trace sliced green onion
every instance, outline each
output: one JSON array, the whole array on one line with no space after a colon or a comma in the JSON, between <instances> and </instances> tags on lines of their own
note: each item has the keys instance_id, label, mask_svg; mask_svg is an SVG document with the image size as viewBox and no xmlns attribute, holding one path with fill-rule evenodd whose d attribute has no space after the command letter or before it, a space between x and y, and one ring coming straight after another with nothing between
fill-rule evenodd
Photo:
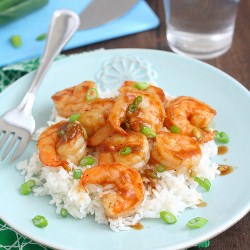
<instances>
[{"instance_id":1,"label":"sliced green onion","mask_svg":"<svg viewBox=\"0 0 250 250\"><path fill-rule=\"evenodd\" d=\"M19 189L20 193L23 195L27 195L31 193L32 192L32 188L29 187L29 186L22 184Z\"/></svg>"},{"instance_id":2,"label":"sliced green onion","mask_svg":"<svg viewBox=\"0 0 250 250\"><path fill-rule=\"evenodd\" d=\"M133 113L134 112L139 108L134 104L133 103L128 106L128 110Z\"/></svg>"},{"instance_id":3,"label":"sliced green onion","mask_svg":"<svg viewBox=\"0 0 250 250\"><path fill-rule=\"evenodd\" d=\"M142 96L137 96L133 102L133 103L128 106L128 110L131 112L133 112L137 110L139 105L142 101Z\"/></svg>"},{"instance_id":4,"label":"sliced green onion","mask_svg":"<svg viewBox=\"0 0 250 250\"><path fill-rule=\"evenodd\" d=\"M82 175L82 170L80 169L75 169L73 172L73 178L76 179L80 179Z\"/></svg>"},{"instance_id":5,"label":"sliced green onion","mask_svg":"<svg viewBox=\"0 0 250 250\"><path fill-rule=\"evenodd\" d=\"M10 41L13 46L17 48L21 46L22 44L22 39L20 35L14 35L10 37Z\"/></svg>"},{"instance_id":6,"label":"sliced green onion","mask_svg":"<svg viewBox=\"0 0 250 250\"><path fill-rule=\"evenodd\" d=\"M98 98L98 92L96 88L89 88L86 94L86 100L89 101L93 100L97 98Z\"/></svg>"},{"instance_id":7,"label":"sliced green onion","mask_svg":"<svg viewBox=\"0 0 250 250\"><path fill-rule=\"evenodd\" d=\"M140 132L146 136L148 138L155 138L156 137L156 133L150 128L147 126L142 126L140 130Z\"/></svg>"},{"instance_id":8,"label":"sliced green onion","mask_svg":"<svg viewBox=\"0 0 250 250\"><path fill-rule=\"evenodd\" d=\"M218 142L223 143L228 143L229 141L229 137L225 132L221 132L217 131L215 134L215 135L214 139Z\"/></svg>"},{"instance_id":9,"label":"sliced green onion","mask_svg":"<svg viewBox=\"0 0 250 250\"><path fill-rule=\"evenodd\" d=\"M143 90L147 89L150 85L148 83L144 82L137 82L132 86L135 88L140 89L138 90Z\"/></svg>"},{"instance_id":10,"label":"sliced green onion","mask_svg":"<svg viewBox=\"0 0 250 250\"><path fill-rule=\"evenodd\" d=\"M82 166L93 165L95 163L95 159L93 157L85 156L86 157L82 157L80 160L79 165Z\"/></svg>"},{"instance_id":11,"label":"sliced green onion","mask_svg":"<svg viewBox=\"0 0 250 250\"><path fill-rule=\"evenodd\" d=\"M66 218L68 215L68 210L64 208L63 207L60 211L60 213L61 217L62 217Z\"/></svg>"},{"instance_id":12,"label":"sliced green onion","mask_svg":"<svg viewBox=\"0 0 250 250\"><path fill-rule=\"evenodd\" d=\"M160 218L165 222L168 224L173 224L177 222L176 216L169 212L165 211L161 211L160 214Z\"/></svg>"},{"instance_id":13,"label":"sliced green onion","mask_svg":"<svg viewBox=\"0 0 250 250\"><path fill-rule=\"evenodd\" d=\"M36 184L35 180L29 180L25 182L29 187L33 188Z\"/></svg>"},{"instance_id":14,"label":"sliced green onion","mask_svg":"<svg viewBox=\"0 0 250 250\"><path fill-rule=\"evenodd\" d=\"M80 115L81 114L75 114L70 116L68 121L69 123L73 123L75 121L79 119Z\"/></svg>"},{"instance_id":15,"label":"sliced green onion","mask_svg":"<svg viewBox=\"0 0 250 250\"><path fill-rule=\"evenodd\" d=\"M44 216L40 215L36 215L32 220L33 224L38 227L43 228L47 226L48 225L48 221L47 220Z\"/></svg>"},{"instance_id":16,"label":"sliced green onion","mask_svg":"<svg viewBox=\"0 0 250 250\"><path fill-rule=\"evenodd\" d=\"M133 150L129 147L127 146L125 147L120 150L120 154L122 155L126 155L131 153L132 151Z\"/></svg>"},{"instance_id":17,"label":"sliced green onion","mask_svg":"<svg viewBox=\"0 0 250 250\"><path fill-rule=\"evenodd\" d=\"M134 104L138 106L142 101L142 96L137 96L134 101Z\"/></svg>"},{"instance_id":18,"label":"sliced green onion","mask_svg":"<svg viewBox=\"0 0 250 250\"><path fill-rule=\"evenodd\" d=\"M204 180L204 184L205 184L207 189L205 190L209 191L211 187L211 181L210 183L209 179L205 178Z\"/></svg>"},{"instance_id":19,"label":"sliced green onion","mask_svg":"<svg viewBox=\"0 0 250 250\"><path fill-rule=\"evenodd\" d=\"M167 168L166 167L164 164L159 164L156 168L157 172L162 172L166 171Z\"/></svg>"},{"instance_id":20,"label":"sliced green onion","mask_svg":"<svg viewBox=\"0 0 250 250\"><path fill-rule=\"evenodd\" d=\"M194 178L194 182L195 181L202 187L207 191L209 191L211 186L211 185L210 181L206 178L203 180L199 177L195 176Z\"/></svg>"},{"instance_id":21,"label":"sliced green onion","mask_svg":"<svg viewBox=\"0 0 250 250\"><path fill-rule=\"evenodd\" d=\"M178 135L181 131L180 128L175 125L173 125L172 127L171 125L170 131L173 133L178 133Z\"/></svg>"},{"instance_id":22,"label":"sliced green onion","mask_svg":"<svg viewBox=\"0 0 250 250\"><path fill-rule=\"evenodd\" d=\"M41 41L46 39L47 35L47 33L42 33L44 34L39 34L41 35L37 36L36 41Z\"/></svg>"},{"instance_id":23,"label":"sliced green onion","mask_svg":"<svg viewBox=\"0 0 250 250\"><path fill-rule=\"evenodd\" d=\"M36 184L34 180L29 180L27 181L20 186L19 190L22 195L27 195L31 193L32 191L32 189Z\"/></svg>"},{"instance_id":24,"label":"sliced green onion","mask_svg":"<svg viewBox=\"0 0 250 250\"><path fill-rule=\"evenodd\" d=\"M209 221L206 219L201 217L197 217L193 219L192 219L186 223L186 226L191 229L197 229L202 227Z\"/></svg>"}]
</instances>

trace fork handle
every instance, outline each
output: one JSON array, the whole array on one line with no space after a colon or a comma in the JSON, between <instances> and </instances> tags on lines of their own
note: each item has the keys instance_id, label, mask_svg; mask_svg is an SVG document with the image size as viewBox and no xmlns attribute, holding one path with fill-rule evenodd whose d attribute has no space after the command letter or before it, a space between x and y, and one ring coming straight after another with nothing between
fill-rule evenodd
<instances>
[{"instance_id":1,"label":"fork handle","mask_svg":"<svg viewBox=\"0 0 250 250\"><path fill-rule=\"evenodd\" d=\"M32 109L37 92L42 80L47 72L51 64L55 58L63 48L67 42L68 42L79 26L80 22L79 20L79 16L75 13L71 11L67 10L56 10L53 15L50 26L45 49L43 54L40 60L40 63L30 87L26 94L20 103L17 107L17 109L24 112L28 114L32 113Z\"/></svg>"}]
</instances>

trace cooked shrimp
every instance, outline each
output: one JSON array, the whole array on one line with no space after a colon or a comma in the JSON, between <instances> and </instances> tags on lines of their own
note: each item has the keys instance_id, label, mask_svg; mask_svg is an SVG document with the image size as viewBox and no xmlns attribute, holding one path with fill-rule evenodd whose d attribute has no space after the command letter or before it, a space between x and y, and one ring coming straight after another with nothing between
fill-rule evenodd
<instances>
[{"instance_id":1,"label":"cooked shrimp","mask_svg":"<svg viewBox=\"0 0 250 250\"><path fill-rule=\"evenodd\" d=\"M114 131L109 122L107 122L106 125L98 129L92 136L88 138L88 145L91 146L95 147L100 145L106 138L114 134Z\"/></svg>"},{"instance_id":2,"label":"cooked shrimp","mask_svg":"<svg viewBox=\"0 0 250 250\"><path fill-rule=\"evenodd\" d=\"M86 184L98 184L104 186L108 184L113 184L116 188L115 190L105 194L102 197L102 201L105 212L108 217L115 218L120 217L118 216L126 217L134 213L134 212L142 202L144 198L144 188L141 176L137 171L130 167L119 163L113 164L108 164L96 166L86 170L83 173L80 181L80 185L85 188Z\"/></svg>"},{"instance_id":3,"label":"cooked shrimp","mask_svg":"<svg viewBox=\"0 0 250 250\"><path fill-rule=\"evenodd\" d=\"M121 94L117 97L115 102L111 110L109 115L109 119L110 123L114 130L123 135L127 134L125 130L121 127L122 123L126 123L133 131L140 131L142 126L147 126L151 128L154 132L158 132L162 128L165 117L165 112L163 104L159 97L156 94L148 92L137 90L130 87L124 87ZM141 102L137 106L136 110L130 112L129 108L140 96Z\"/></svg>"},{"instance_id":4,"label":"cooked shrimp","mask_svg":"<svg viewBox=\"0 0 250 250\"><path fill-rule=\"evenodd\" d=\"M145 91L157 94L161 101L164 103L166 102L166 99L164 91L160 88L156 86L149 84L148 88L142 91ZM121 87L120 87L119 91L122 92L124 88L126 92L126 88L129 87L136 88L134 87L137 82L133 81L125 81Z\"/></svg>"},{"instance_id":5,"label":"cooked shrimp","mask_svg":"<svg viewBox=\"0 0 250 250\"><path fill-rule=\"evenodd\" d=\"M166 110L166 116L165 125L170 129L174 125L181 129L181 134L189 136L193 136L197 138L199 142L203 143L213 139L215 133L208 129L208 125L216 114L216 111L206 104L194 98L186 96L179 96L168 103Z\"/></svg>"},{"instance_id":6,"label":"cooked shrimp","mask_svg":"<svg viewBox=\"0 0 250 250\"><path fill-rule=\"evenodd\" d=\"M63 166L67 170L69 170L69 165L68 161L78 165L80 158L85 154L86 142L85 138L85 133L84 129L79 122L70 123L66 121L62 121L47 128L39 137L37 146L38 148L40 161L46 166L56 167Z\"/></svg>"},{"instance_id":7,"label":"cooked shrimp","mask_svg":"<svg viewBox=\"0 0 250 250\"><path fill-rule=\"evenodd\" d=\"M165 132L161 132L157 134L157 135L155 144L151 152L151 156L152 160L158 163L162 164L166 166L168 170L174 170L178 171L184 169L188 170L194 168L199 164L201 157L201 150L198 143L194 138L187 136L173 133Z\"/></svg>"},{"instance_id":8,"label":"cooked shrimp","mask_svg":"<svg viewBox=\"0 0 250 250\"><path fill-rule=\"evenodd\" d=\"M107 164L117 162L123 164L127 164L131 167L138 170L146 165L150 157L149 144L146 136L138 132L128 131L126 136L121 135L116 133L108 137L101 145L99 149L99 164Z\"/></svg>"},{"instance_id":9,"label":"cooked shrimp","mask_svg":"<svg viewBox=\"0 0 250 250\"><path fill-rule=\"evenodd\" d=\"M92 101L87 102L83 104L79 112L80 114L79 121L83 126L87 132L88 136L89 137L90 137L100 128L101 128L106 125L108 118L109 113L114 103L114 100L110 98L102 99L99 98Z\"/></svg>"},{"instance_id":10,"label":"cooked shrimp","mask_svg":"<svg viewBox=\"0 0 250 250\"><path fill-rule=\"evenodd\" d=\"M79 112L81 108L82 104L86 102L86 94L90 88L96 88L96 86L94 82L90 81L85 81L75 86L68 88L67 88L56 93L51 97L55 105L55 107L59 115L66 118L74 114L79 113Z\"/></svg>"}]
</instances>

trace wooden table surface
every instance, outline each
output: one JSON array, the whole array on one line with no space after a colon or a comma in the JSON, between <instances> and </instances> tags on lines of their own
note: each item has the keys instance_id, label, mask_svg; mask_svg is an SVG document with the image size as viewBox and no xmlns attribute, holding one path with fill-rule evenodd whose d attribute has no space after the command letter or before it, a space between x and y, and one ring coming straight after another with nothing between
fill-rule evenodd
<instances>
[{"instance_id":1,"label":"wooden table surface","mask_svg":"<svg viewBox=\"0 0 250 250\"><path fill-rule=\"evenodd\" d=\"M225 54L215 59L206 61L208 63L220 69L239 81L250 91L250 0L241 0L239 8L233 44L230 50ZM108 49L115 48L144 48L170 51L166 39L165 32L166 28L162 0L147 0L148 3L159 17L160 19L160 26L156 29L124 37L103 42L88 46L86 46L66 52L66 54L92 50L102 48ZM247 215L232 227L226 231L212 239L208 250L250 250L250 212Z\"/></svg>"}]
</instances>

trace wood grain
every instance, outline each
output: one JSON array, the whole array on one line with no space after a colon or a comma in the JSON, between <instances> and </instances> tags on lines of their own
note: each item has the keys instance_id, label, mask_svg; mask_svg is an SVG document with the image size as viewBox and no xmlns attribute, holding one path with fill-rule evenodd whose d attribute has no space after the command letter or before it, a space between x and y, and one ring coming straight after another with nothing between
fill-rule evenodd
<instances>
[{"instance_id":1,"label":"wood grain","mask_svg":"<svg viewBox=\"0 0 250 250\"><path fill-rule=\"evenodd\" d=\"M249 90L250 90L250 0L241 0L239 8L233 43L231 49L225 54L215 59L206 61L208 63L220 69L230 75L237 80ZM167 44L165 33L166 27L162 0L148 0L147 2L159 17L161 22L159 28L137 34L111 40L75 49L65 52L67 54L75 53L85 51L89 51L101 48L109 49L114 48L144 48L168 51L170 50ZM246 250L250 249L250 212L245 217L229 229L212 239L210 247L206 250Z\"/></svg>"}]
</instances>

